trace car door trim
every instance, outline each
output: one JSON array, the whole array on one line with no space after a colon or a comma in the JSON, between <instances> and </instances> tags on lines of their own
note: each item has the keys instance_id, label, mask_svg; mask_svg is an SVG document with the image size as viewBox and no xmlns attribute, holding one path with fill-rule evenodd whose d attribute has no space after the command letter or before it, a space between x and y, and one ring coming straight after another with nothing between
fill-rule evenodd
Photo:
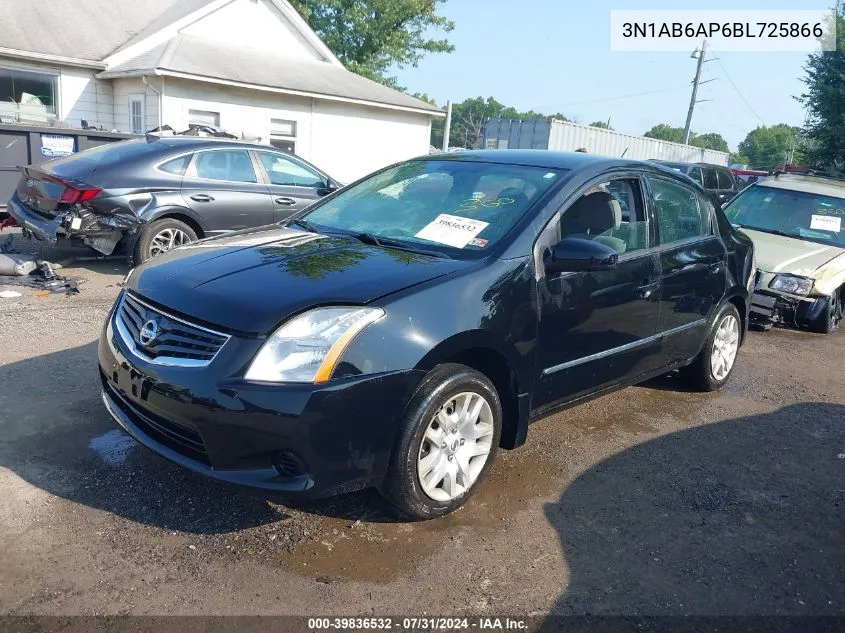
<instances>
[{"instance_id":1,"label":"car door trim","mask_svg":"<svg viewBox=\"0 0 845 633\"><path fill-rule=\"evenodd\" d=\"M546 368L542 371L542 375L545 376L586 363L595 361L613 355L626 352L641 347L645 347L662 339L705 324L708 319L702 318L697 320L645 338L613 348Z\"/></svg>"}]
</instances>

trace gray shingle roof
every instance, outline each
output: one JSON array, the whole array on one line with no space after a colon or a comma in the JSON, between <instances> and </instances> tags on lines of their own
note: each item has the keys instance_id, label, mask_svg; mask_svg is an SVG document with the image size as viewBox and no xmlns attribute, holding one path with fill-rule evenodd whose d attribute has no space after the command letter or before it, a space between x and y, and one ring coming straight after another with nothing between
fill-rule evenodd
<instances>
[{"instance_id":1,"label":"gray shingle roof","mask_svg":"<svg viewBox=\"0 0 845 633\"><path fill-rule=\"evenodd\" d=\"M213 40L192 36L181 35L142 55L110 68L97 76L107 78L129 75L152 74L155 70L175 72L273 88L319 94L436 112L441 112L437 107L355 74L341 67L324 62L295 59L244 48L229 47Z\"/></svg>"},{"instance_id":2,"label":"gray shingle roof","mask_svg":"<svg viewBox=\"0 0 845 633\"><path fill-rule=\"evenodd\" d=\"M94 61L100 61L122 47L208 4L212 0L137 0L133 2L113 0L0 0L0 47Z\"/></svg>"}]
</instances>

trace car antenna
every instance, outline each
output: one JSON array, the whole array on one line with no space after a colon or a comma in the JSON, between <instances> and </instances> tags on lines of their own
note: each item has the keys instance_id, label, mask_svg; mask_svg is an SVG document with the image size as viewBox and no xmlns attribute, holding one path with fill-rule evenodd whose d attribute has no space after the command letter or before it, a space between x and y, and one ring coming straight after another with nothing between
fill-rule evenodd
<instances>
[{"instance_id":1,"label":"car antenna","mask_svg":"<svg viewBox=\"0 0 845 633\"><path fill-rule=\"evenodd\" d=\"M626 147L622 154L621 154L620 158L624 158L629 148L630 147Z\"/></svg>"}]
</instances>

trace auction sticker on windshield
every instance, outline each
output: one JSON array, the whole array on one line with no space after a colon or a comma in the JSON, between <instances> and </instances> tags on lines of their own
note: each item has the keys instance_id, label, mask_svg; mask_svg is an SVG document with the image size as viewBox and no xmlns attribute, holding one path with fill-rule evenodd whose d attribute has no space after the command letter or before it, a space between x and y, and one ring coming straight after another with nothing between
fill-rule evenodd
<instances>
[{"instance_id":1,"label":"auction sticker on windshield","mask_svg":"<svg viewBox=\"0 0 845 633\"><path fill-rule=\"evenodd\" d=\"M488 223L463 217L446 214L441 214L417 233L415 237L459 248L463 248L489 225Z\"/></svg>"},{"instance_id":2,"label":"auction sticker on windshield","mask_svg":"<svg viewBox=\"0 0 845 633\"><path fill-rule=\"evenodd\" d=\"M842 220L839 216L818 215L813 214L811 217L810 229L823 230L840 233Z\"/></svg>"}]
</instances>

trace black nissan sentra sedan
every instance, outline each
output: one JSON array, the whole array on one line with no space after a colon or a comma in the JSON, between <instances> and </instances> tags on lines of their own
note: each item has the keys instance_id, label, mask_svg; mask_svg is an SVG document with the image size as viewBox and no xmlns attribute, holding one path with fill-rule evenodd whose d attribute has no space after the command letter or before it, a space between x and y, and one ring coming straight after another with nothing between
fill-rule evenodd
<instances>
[{"instance_id":1,"label":"black nissan sentra sedan","mask_svg":"<svg viewBox=\"0 0 845 633\"><path fill-rule=\"evenodd\" d=\"M509 150L460 153L415 159L385 169L331 195L283 223L203 240L170 251L131 271L98 343L104 404L119 424L141 443L174 462L217 479L288 497L324 496L374 486L412 518L436 517L459 508L480 484L499 447L514 448L525 442L528 423L557 409L677 369L685 380L704 390L718 389L728 380L745 333L755 270L753 248L691 179L654 164L577 154Z\"/></svg>"}]
</instances>

